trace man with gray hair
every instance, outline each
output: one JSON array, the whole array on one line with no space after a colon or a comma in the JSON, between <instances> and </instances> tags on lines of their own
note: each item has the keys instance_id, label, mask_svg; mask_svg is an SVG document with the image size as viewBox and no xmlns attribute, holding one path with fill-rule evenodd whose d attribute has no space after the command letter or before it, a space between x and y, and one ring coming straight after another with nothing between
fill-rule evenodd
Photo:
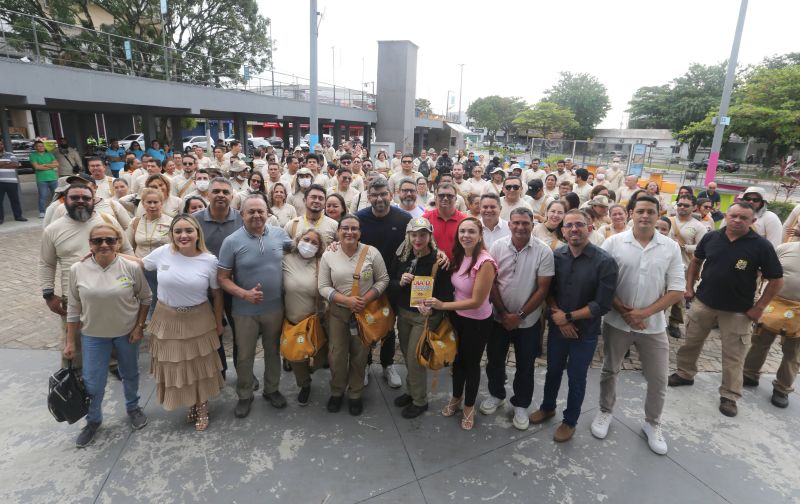
<instances>
[{"instance_id":1,"label":"man with gray hair","mask_svg":"<svg viewBox=\"0 0 800 504\"><path fill-rule=\"evenodd\" d=\"M411 178L404 178L399 181L398 186L400 195L399 198L399 207L410 214L414 219L422 216L426 209L417 203L418 198L417 185ZM418 178L424 180L423 176Z\"/></svg>"},{"instance_id":2,"label":"man with gray hair","mask_svg":"<svg viewBox=\"0 0 800 504\"><path fill-rule=\"evenodd\" d=\"M264 356L264 387L263 396L275 408L286 407L286 400L278 390L281 368L279 344L283 318L282 287L282 264L284 251L292 248L292 242L287 232L280 228L267 225L269 211L263 195L253 194L245 198L240 207L244 225L224 239L219 252L218 277L220 287L233 298L232 311L237 328L235 336L239 352L236 361L238 371L236 389L238 400L234 413L237 418L244 418L249 414L253 400L254 379L253 370L257 343L260 335Z\"/></svg>"}]
</instances>

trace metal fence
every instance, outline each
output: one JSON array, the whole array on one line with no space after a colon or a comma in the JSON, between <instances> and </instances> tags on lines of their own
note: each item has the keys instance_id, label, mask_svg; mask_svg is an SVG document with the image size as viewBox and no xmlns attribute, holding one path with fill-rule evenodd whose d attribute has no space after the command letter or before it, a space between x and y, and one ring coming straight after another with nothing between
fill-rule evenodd
<instances>
[{"instance_id":1,"label":"metal fence","mask_svg":"<svg viewBox=\"0 0 800 504\"><path fill-rule=\"evenodd\" d=\"M242 61L217 58L197 52L181 50L164 45L82 27L0 8L0 18L15 19L13 27L0 19L0 57L34 63L55 65L218 88L233 89L253 93L264 94L299 101L310 101L310 81L304 77L271 69L258 75L251 75ZM375 111L376 97L364 89L355 89L318 82L320 103Z\"/></svg>"}]
</instances>

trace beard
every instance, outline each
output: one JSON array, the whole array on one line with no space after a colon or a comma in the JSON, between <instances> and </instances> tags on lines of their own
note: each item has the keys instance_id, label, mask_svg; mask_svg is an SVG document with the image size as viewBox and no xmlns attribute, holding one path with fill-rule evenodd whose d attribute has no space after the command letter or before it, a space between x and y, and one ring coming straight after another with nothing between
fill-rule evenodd
<instances>
[{"instance_id":1,"label":"beard","mask_svg":"<svg viewBox=\"0 0 800 504\"><path fill-rule=\"evenodd\" d=\"M417 198L404 198L403 200L402 198L402 202L405 206L410 207L415 205L417 200L415 199Z\"/></svg>"},{"instance_id":2,"label":"beard","mask_svg":"<svg viewBox=\"0 0 800 504\"><path fill-rule=\"evenodd\" d=\"M68 205L66 208L68 216L74 220L81 222L86 222L90 219L94 209L93 205L86 207L82 205L72 206Z\"/></svg>"}]
</instances>

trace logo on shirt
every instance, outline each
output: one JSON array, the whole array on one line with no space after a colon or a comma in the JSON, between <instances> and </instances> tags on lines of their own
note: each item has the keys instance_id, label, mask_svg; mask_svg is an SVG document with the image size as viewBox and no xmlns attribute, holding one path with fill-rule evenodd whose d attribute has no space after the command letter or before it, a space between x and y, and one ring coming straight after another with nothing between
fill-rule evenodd
<instances>
[{"instance_id":1,"label":"logo on shirt","mask_svg":"<svg viewBox=\"0 0 800 504\"><path fill-rule=\"evenodd\" d=\"M119 275L116 279L117 282L123 287L127 288L132 287L133 283L132 279L126 275Z\"/></svg>"},{"instance_id":2,"label":"logo on shirt","mask_svg":"<svg viewBox=\"0 0 800 504\"><path fill-rule=\"evenodd\" d=\"M738 260L735 266L736 269L744 271L747 267L748 266L748 262L743 259L739 259L741 260Z\"/></svg>"}]
</instances>

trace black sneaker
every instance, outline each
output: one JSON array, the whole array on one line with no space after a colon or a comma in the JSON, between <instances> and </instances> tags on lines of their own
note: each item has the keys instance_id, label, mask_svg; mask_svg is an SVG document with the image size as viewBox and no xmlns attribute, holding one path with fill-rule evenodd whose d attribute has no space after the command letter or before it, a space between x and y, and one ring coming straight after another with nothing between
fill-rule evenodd
<instances>
[{"instance_id":1,"label":"black sneaker","mask_svg":"<svg viewBox=\"0 0 800 504\"><path fill-rule=\"evenodd\" d=\"M773 390L772 398L771 399L771 403L775 406L781 408L788 408L789 402L788 395L780 392L776 390Z\"/></svg>"},{"instance_id":2,"label":"black sneaker","mask_svg":"<svg viewBox=\"0 0 800 504\"><path fill-rule=\"evenodd\" d=\"M269 401L272 406L278 409L286 408L287 402L285 398L280 392L276 390L275 392L269 393L264 392L262 395L265 400Z\"/></svg>"},{"instance_id":3,"label":"black sneaker","mask_svg":"<svg viewBox=\"0 0 800 504\"><path fill-rule=\"evenodd\" d=\"M411 419L416 417L428 410L428 406L427 402L424 406L418 406L412 403L403 408L401 412L401 416L407 419Z\"/></svg>"},{"instance_id":4,"label":"black sneaker","mask_svg":"<svg viewBox=\"0 0 800 504\"><path fill-rule=\"evenodd\" d=\"M756 387L760 384L758 379L754 379L746 375L743 375L743 386L748 387Z\"/></svg>"},{"instance_id":5,"label":"black sneaker","mask_svg":"<svg viewBox=\"0 0 800 504\"><path fill-rule=\"evenodd\" d=\"M736 402L727 398L721 397L720 400L719 411L724 415L730 417L734 417L738 414L738 410Z\"/></svg>"},{"instance_id":6,"label":"black sneaker","mask_svg":"<svg viewBox=\"0 0 800 504\"><path fill-rule=\"evenodd\" d=\"M411 404L412 404L413 399L412 398L409 394L402 394L394 399L394 405L397 407L405 407Z\"/></svg>"},{"instance_id":7,"label":"black sneaker","mask_svg":"<svg viewBox=\"0 0 800 504\"><path fill-rule=\"evenodd\" d=\"M359 416L363 411L363 403L361 398L355 399L350 398L349 401L349 413L354 416Z\"/></svg>"},{"instance_id":8,"label":"black sneaker","mask_svg":"<svg viewBox=\"0 0 800 504\"><path fill-rule=\"evenodd\" d=\"M240 399L238 400L234 410L234 414L236 418L244 418L248 416L250 412L253 400L252 396L247 399Z\"/></svg>"},{"instance_id":9,"label":"black sneaker","mask_svg":"<svg viewBox=\"0 0 800 504\"><path fill-rule=\"evenodd\" d=\"M343 396L331 396L327 404L327 410L332 413L336 413L336 412L340 411L343 399Z\"/></svg>"},{"instance_id":10,"label":"black sneaker","mask_svg":"<svg viewBox=\"0 0 800 504\"><path fill-rule=\"evenodd\" d=\"M667 327L667 331L666 331L669 336L676 339L680 339L682 336L681 332L679 327L671 325Z\"/></svg>"},{"instance_id":11,"label":"black sneaker","mask_svg":"<svg viewBox=\"0 0 800 504\"><path fill-rule=\"evenodd\" d=\"M310 393L310 386L305 386L301 388L301 389L298 395L298 403L300 406L304 406L308 405Z\"/></svg>"},{"instance_id":12,"label":"black sneaker","mask_svg":"<svg viewBox=\"0 0 800 504\"><path fill-rule=\"evenodd\" d=\"M109 373L117 379L117 380L122 381L122 378L117 365L114 365L109 367Z\"/></svg>"},{"instance_id":13,"label":"black sneaker","mask_svg":"<svg viewBox=\"0 0 800 504\"><path fill-rule=\"evenodd\" d=\"M674 373L668 377L668 386L673 387L693 385L695 380L691 379L687 379L682 377L676 373Z\"/></svg>"},{"instance_id":14,"label":"black sneaker","mask_svg":"<svg viewBox=\"0 0 800 504\"><path fill-rule=\"evenodd\" d=\"M16 217L15 220L21 222L27 222L28 220L27 218L23 217Z\"/></svg>"},{"instance_id":15,"label":"black sneaker","mask_svg":"<svg viewBox=\"0 0 800 504\"><path fill-rule=\"evenodd\" d=\"M148 419L142 411L141 406L127 412L128 415L131 421L131 425L134 430L138 430L146 426L148 422Z\"/></svg>"},{"instance_id":16,"label":"black sneaker","mask_svg":"<svg viewBox=\"0 0 800 504\"><path fill-rule=\"evenodd\" d=\"M253 379L253 391L258 391L260 387L260 383L258 379L254 376Z\"/></svg>"},{"instance_id":17,"label":"black sneaker","mask_svg":"<svg viewBox=\"0 0 800 504\"><path fill-rule=\"evenodd\" d=\"M93 441L95 434L99 427L100 423L87 422L85 426L81 431L76 439L76 448L83 448L89 445Z\"/></svg>"}]
</instances>

